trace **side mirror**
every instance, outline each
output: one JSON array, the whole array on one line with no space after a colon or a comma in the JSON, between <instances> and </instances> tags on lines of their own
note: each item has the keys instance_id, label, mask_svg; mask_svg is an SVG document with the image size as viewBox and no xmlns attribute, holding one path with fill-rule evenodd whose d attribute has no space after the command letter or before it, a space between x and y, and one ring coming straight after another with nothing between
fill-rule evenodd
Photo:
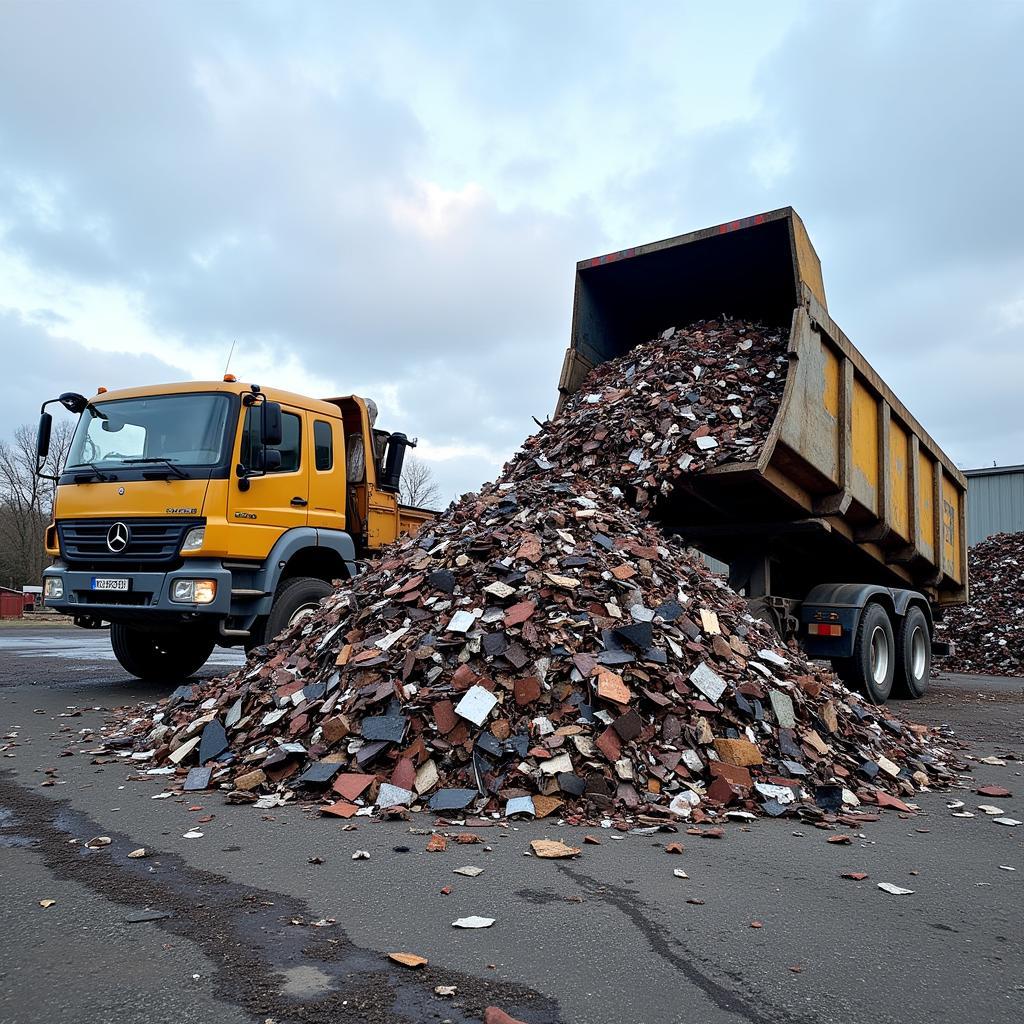
<instances>
[{"instance_id":1,"label":"side mirror","mask_svg":"<svg viewBox=\"0 0 1024 1024\"><path fill-rule=\"evenodd\" d=\"M279 470L282 464L282 455L280 451L276 449L266 449L256 455L254 468L266 472L273 472Z\"/></svg>"},{"instance_id":2,"label":"side mirror","mask_svg":"<svg viewBox=\"0 0 1024 1024\"><path fill-rule=\"evenodd\" d=\"M87 399L78 393L66 392L59 396L58 401L71 413L77 415L84 411L88 403Z\"/></svg>"},{"instance_id":3,"label":"side mirror","mask_svg":"<svg viewBox=\"0 0 1024 1024\"><path fill-rule=\"evenodd\" d=\"M37 455L40 460L45 460L49 452L52 427L52 415L47 412L43 412L40 417L37 438Z\"/></svg>"},{"instance_id":4,"label":"side mirror","mask_svg":"<svg viewBox=\"0 0 1024 1024\"><path fill-rule=\"evenodd\" d=\"M281 445L283 439L283 421L280 403L265 401L261 405L261 445L272 447Z\"/></svg>"}]
</instances>

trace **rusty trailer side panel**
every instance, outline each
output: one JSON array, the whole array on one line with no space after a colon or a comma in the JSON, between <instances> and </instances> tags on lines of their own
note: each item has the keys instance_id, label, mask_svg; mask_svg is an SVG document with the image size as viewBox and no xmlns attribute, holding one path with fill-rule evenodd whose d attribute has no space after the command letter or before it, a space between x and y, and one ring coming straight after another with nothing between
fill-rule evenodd
<instances>
[{"instance_id":1,"label":"rusty trailer side panel","mask_svg":"<svg viewBox=\"0 0 1024 1024\"><path fill-rule=\"evenodd\" d=\"M803 305L794 311L789 343L790 366L780 410L756 466L767 482L799 505L808 516L826 516L831 529L884 565L887 573L928 592L937 603L958 603L966 600L966 479L808 292Z\"/></svg>"},{"instance_id":2,"label":"rusty trailer side panel","mask_svg":"<svg viewBox=\"0 0 1024 1024\"><path fill-rule=\"evenodd\" d=\"M572 337L559 383L560 401L577 389L593 366L620 355L670 326L724 313L789 328L789 370L779 411L756 463L723 465L689 480L664 511L665 523L714 556L732 564L759 551L769 551L780 567L776 586L797 595L816 582L868 582L919 589L936 604L962 603L967 599L966 479L828 315L819 260L797 213L787 208L578 263Z\"/></svg>"}]
</instances>

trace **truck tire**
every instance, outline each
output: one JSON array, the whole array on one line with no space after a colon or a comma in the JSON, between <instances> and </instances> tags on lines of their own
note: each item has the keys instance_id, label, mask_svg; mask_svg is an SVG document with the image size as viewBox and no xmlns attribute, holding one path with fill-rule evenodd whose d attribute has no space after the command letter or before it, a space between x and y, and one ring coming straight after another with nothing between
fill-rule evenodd
<instances>
[{"instance_id":1,"label":"truck tire","mask_svg":"<svg viewBox=\"0 0 1024 1024\"><path fill-rule=\"evenodd\" d=\"M890 695L896 670L896 653L894 635L891 620L884 607L874 602L868 604L862 612L854 645L853 657L833 660L833 666L845 683L852 688L859 689L870 703L878 705L884 704Z\"/></svg>"},{"instance_id":2,"label":"truck tire","mask_svg":"<svg viewBox=\"0 0 1024 1024\"><path fill-rule=\"evenodd\" d=\"M110 628L111 644L117 661L126 671L140 679L157 681L178 680L190 677L206 663L215 645L214 637L205 635L150 633L123 624L113 623Z\"/></svg>"},{"instance_id":3,"label":"truck tire","mask_svg":"<svg viewBox=\"0 0 1024 1024\"><path fill-rule=\"evenodd\" d=\"M311 577L295 577L284 581L279 586L265 624L262 641L269 642L291 626L301 618L315 611L321 601L334 592L332 586L322 580Z\"/></svg>"},{"instance_id":4,"label":"truck tire","mask_svg":"<svg viewBox=\"0 0 1024 1024\"><path fill-rule=\"evenodd\" d=\"M896 667L893 690L896 695L910 699L920 698L927 691L931 667L931 635L927 616L919 606L911 606L900 623L896 638Z\"/></svg>"}]
</instances>

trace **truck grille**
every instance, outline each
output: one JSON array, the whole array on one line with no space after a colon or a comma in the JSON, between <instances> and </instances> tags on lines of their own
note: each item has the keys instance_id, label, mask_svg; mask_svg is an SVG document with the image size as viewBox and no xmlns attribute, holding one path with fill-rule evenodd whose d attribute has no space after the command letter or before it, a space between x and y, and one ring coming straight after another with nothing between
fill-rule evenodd
<instances>
[{"instance_id":1,"label":"truck grille","mask_svg":"<svg viewBox=\"0 0 1024 1024\"><path fill-rule=\"evenodd\" d=\"M169 568L180 562L179 551L185 535L190 528L201 524L203 520L108 518L110 519L66 520L57 523L61 554L68 564L76 568L110 569L116 567L128 571L135 569ZM108 545L108 535L116 523L127 527L128 537L127 544L120 550L112 551Z\"/></svg>"},{"instance_id":2,"label":"truck grille","mask_svg":"<svg viewBox=\"0 0 1024 1024\"><path fill-rule=\"evenodd\" d=\"M127 606L145 606L151 603L153 595L145 592L107 592L77 591L78 604L110 606L116 605Z\"/></svg>"}]
</instances>

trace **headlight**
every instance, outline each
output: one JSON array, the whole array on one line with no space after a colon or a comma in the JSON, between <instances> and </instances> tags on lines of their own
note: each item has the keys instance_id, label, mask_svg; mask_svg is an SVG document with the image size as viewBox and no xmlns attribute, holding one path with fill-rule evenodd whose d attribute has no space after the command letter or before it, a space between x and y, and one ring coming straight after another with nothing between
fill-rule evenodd
<instances>
[{"instance_id":1,"label":"headlight","mask_svg":"<svg viewBox=\"0 0 1024 1024\"><path fill-rule=\"evenodd\" d=\"M52 576L44 578L44 591L45 599L59 599L63 597L64 591L63 580L59 577Z\"/></svg>"},{"instance_id":2,"label":"headlight","mask_svg":"<svg viewBox=\"0 0 1024 1024\"><path fill-rule=\"evenodd\" d=\"M204 604L212 603L216 596L217 585L215 580L207 579L178 579L173 582L171 597L173 601L181 603Z\"/></svg>"},{"instance_id":3,"label":"headlight","mask_svg":"<svg viewBox=\"0 0 1024 1024\"><path fill-rule=\"evenodd\" d=\"M190 529L186 535L180 550L183 554L200 550L204 542L205 527L201 526Z\"/></svg>"}]
</instances>

